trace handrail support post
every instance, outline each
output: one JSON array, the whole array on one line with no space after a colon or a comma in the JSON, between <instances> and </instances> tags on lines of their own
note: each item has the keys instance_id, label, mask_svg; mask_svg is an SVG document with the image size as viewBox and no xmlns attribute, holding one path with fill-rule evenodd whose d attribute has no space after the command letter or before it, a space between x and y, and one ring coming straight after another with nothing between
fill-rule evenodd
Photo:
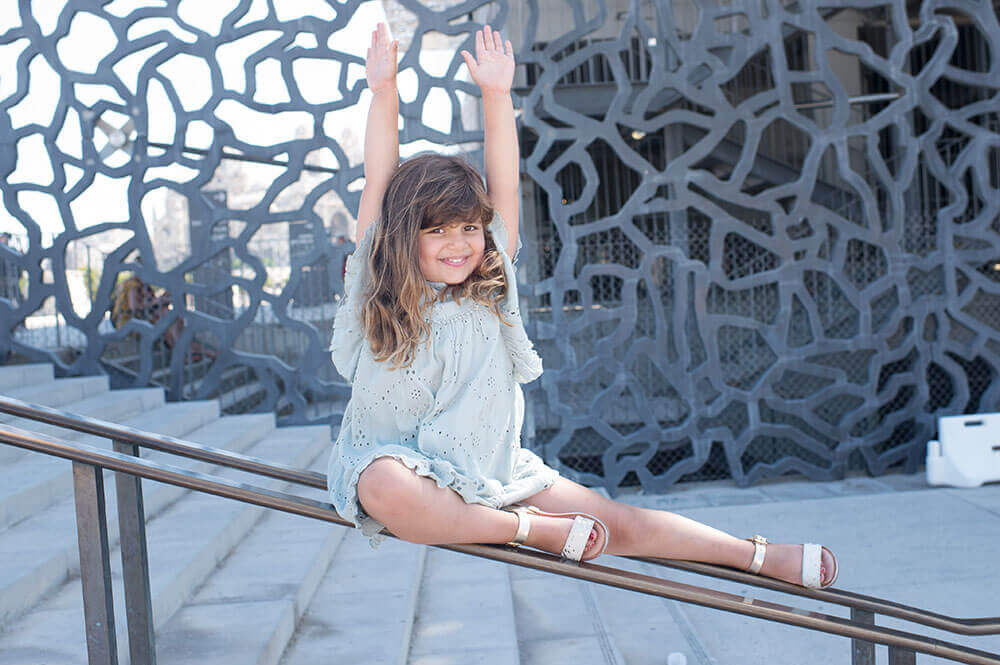
<instances>
[{"instance_id":1,"label":"handrail support post","mask_svg":"<svg viewBox=\"0 0 1000 665\"><path fill-rule=\"evenodd\" d=\"M148 555L141 477L120 472L115 472L121 554L129 644L130 662L156 665L154 627L152 612ZM113 440L115 452L140 457L140 446L119 440Z\"/></svg>"},{"instance_id":2,"label":"handrail support post","mask_svg":"<svg viewBox=\"0 0 1000 665\"><path fill-rule=\"evenodd\" d=\"M898 647L890 646L888 647L889 665L916 665L916 654L914 650Z\"/></svg>"},{"instance_id":3,"label":"handrail support post","mask_svg":"<svg viewBox=\"0 0 1000 665\"><path fill-rule=\"evenodd\" d=\"M102 468L82 462L73 462L74 493L80 561L80 568L88 658L89 665L118 665L117 643L116 639L105 500Z\"/></svg>"},{"instance_id":4,"label":"handrail support post","mask_svg":"<svg viewBox=\"0 0 1000 665\"><path fill-rule=\"evenodd\" d=\"M875 665L875 645L872 641L851 638L852 654L852 665ZM874 612L851 607L851 619L856 622L875 625L875 616Z\"/></svg>"}]
</instances>

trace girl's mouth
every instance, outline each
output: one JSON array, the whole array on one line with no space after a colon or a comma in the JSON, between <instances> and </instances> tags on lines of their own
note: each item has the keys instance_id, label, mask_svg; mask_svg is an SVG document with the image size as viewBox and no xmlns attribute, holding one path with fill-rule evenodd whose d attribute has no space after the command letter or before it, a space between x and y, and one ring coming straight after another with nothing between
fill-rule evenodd
<instances>
[{"instance_id":1,"label":"girl's mouth","mask_svg":"<svg viewBox=\"0 0 1000 665\"><path fill-rule=\"evenodd\" d=\"M464 265L467 261L469 257L454 257L452 258L441 259L442 262L449 266L456 267L460 267Z\"/></svg>"}]
</instances>

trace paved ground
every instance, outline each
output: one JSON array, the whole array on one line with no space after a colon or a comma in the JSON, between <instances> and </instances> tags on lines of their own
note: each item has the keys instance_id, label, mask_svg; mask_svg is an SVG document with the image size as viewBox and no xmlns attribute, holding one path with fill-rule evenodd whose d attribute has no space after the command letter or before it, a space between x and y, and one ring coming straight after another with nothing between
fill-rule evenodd
<instances>
[{"instance_id":1,"label":"paved ground","mask_svg":"<svg viewBox=\"0 0 1000 665\"><path fill-rule=\"evenodd\" d=\"M692 606L391 539L374 551L359 531L274 512L257 522L249 507L152 483L145 494L160 665L212 664L307 665L325 662L410 665L723 665L850 663L850 641L844 638ZM730 482L687 484L662 495L626 494L617 498L638 505L675 511L739 536L761 533L776 542L822 542L837 552L841 567L838 588L881 597L959 618L1000 616L1000 590L995 569L1000 559L1000 483L968 490L927 487L923 475L853 478L837 482L775 481L739 489ZM71 665L85 661L83 615L68 468L59 460L41 460L0 445L0 625L0 663L14 665ZM43 395L47 403L102 418L119 419L147 429L292 465L325 469L330 433L324 428L274 428L273 417L262 414L220 418L216 403L164 404L161 390L108 391L108 383L91 378L53 380L51 366L0 367L0 392L25 385L15 396ZM607 556L597 562L846 618L845 609ZM1000 654L1000 635L965 639L886 618L879 623ZM121 652L125 645L123 596L116 580L116 611ZM117 552L112 555L113 579L120 580ZM943 661L919 655L920 665ZM878 650L878 663L887 663L886 649ZM311 497L323 500L326 492L314 489Z\"/></svg>"},{"instance_id":2,"label":"paved ground","mask_svg":"<svg viewBox=\"0 0 1000 665\"><path fill-rule=\"evenodd\" d=\"M774 482L744 489L724 483L688 485L662 495L629 494L618 499L641 506L671 510L743 537L758 532L776 542L823 542L836 553L841 567L837 588L881 597L959 618L1000 616L1000 584L996 568L1000 563L1000 483L973 489L931 488L920 474L852 478L835 482ZM602 593L604 603L610 601L623 614L632 614L639 604L670 618L652 631L662 633L667 648L658 654L650 653L655 643L646 636L636 640L635 649L646 653L629 654L621 639L618 644L627 662L667 662L667 650L685 653L688 664L721 664L850 662L848 639L669 601L637 601L631 593ZM1000 636L970 637L953 636L892 619L879 619L878 624L934 636L1000 654ZM789 596L657 568L664 577L790 604ZM847 617L841 607L799 600L794 605ZM920 654L917 663L947 662ZM878 662L888 662L884 648L878 648Z\"/></svg>"}]
</instances>

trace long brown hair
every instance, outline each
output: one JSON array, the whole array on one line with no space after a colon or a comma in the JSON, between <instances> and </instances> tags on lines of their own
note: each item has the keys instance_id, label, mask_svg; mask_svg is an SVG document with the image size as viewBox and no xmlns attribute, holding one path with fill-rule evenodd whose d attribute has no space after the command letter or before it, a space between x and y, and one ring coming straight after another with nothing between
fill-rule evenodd
<instances>
[{"instance_id":1,"label":"long brown hair","mask_svg":"<svg viewBox=\"0 0 1000 665\"><path fill-rule=\"evenodd\" d=\"M500 307L507 290L501 256L486 228L495 215L479 173L461 158L430 153L426 153L409 158L397 169L387 185L381 207L381 214L373 235L369 266L372 277L361 311L361 322L375 359L389 362L393 368L407 367L412 363L417 345L430 339L429 309L436 299L469 297L491 308L503 323ZM441 226L460 220L480 222L486 240L482 262L463 283L447 286L437 295L419 269L419 233L423 229Z\"/></svg>"}]
</instances>

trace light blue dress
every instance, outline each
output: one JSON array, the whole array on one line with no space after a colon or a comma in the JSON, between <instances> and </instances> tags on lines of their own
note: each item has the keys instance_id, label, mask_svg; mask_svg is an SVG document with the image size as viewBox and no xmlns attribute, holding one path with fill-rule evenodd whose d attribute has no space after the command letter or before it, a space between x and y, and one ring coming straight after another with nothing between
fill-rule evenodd
<instances>
[{"instance_id":1,"label":"light blue dress","mask_svg":"<svg viewBox=\"0 0 1000 665\"><path fill-rule=\"evenodd\" d=\"M380 221L372 222L346 266L345 293L335 317L330 352L338 372L352 385L352 391L328 465L328 487L331 503L342 517L355 523L377 546L383 525L363 512L357 498L357 479L369 463L381 456L392 456L417 473L457 492L467 502L497 508L519 502L553 485L559 473L544 464L538 456L519 445L524 413L524 399L519 383L530 382L542 374L541 361L525 332L519 309L513 263L507 254L507 231L498 213L487 228L501 254L508 290L500 311L512 326L503 325L490 309L472 300L437 302L432 306L430 342L417 347L411 367L393 370L385 363L375 361L361 328L359 314L363 296L370 279L368 263L373 230ZM444 284L430 284L439 290Z\"/></svg>"}]
</instances>

